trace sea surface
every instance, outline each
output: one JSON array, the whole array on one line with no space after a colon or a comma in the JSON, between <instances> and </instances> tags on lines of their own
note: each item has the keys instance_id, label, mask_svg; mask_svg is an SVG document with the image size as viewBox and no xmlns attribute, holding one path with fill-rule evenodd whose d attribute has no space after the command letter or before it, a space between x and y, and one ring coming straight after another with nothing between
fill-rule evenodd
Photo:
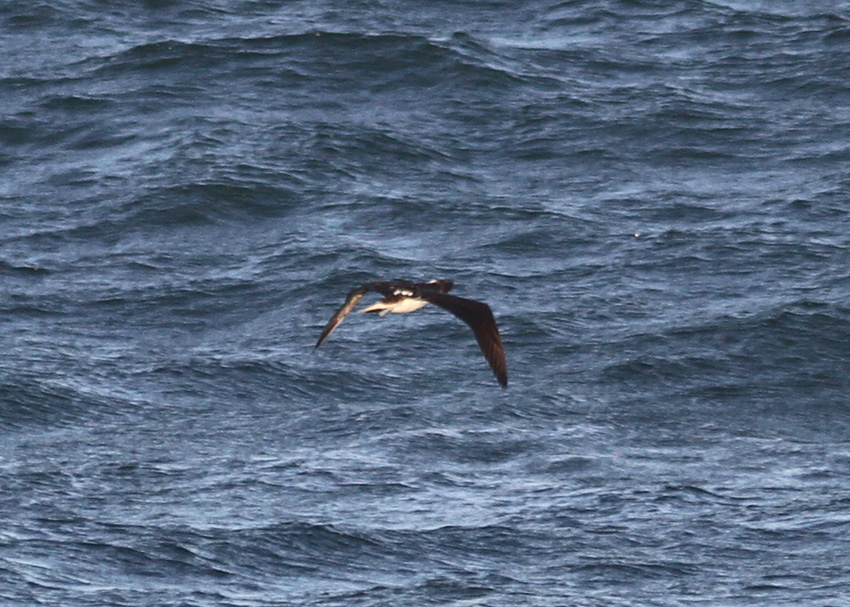
<instances>
[{"instance_id":1,"label":"sea surface","mask_svg":"<svg viewBox=\"0 0 850 607\"><path fill-rule=\"evenodd\" d=\"M3 0L0 14L0 606L288 606L843 607L850 596L850 2L773 0L275 1L267 0ZM353 313L320 349L314 348L318 333L351 289L370 280L452 278L456 294L491 304L507 351L509 387L500 388L466 325L439 308L381 318Z\"/></svg>"}]
</instances>

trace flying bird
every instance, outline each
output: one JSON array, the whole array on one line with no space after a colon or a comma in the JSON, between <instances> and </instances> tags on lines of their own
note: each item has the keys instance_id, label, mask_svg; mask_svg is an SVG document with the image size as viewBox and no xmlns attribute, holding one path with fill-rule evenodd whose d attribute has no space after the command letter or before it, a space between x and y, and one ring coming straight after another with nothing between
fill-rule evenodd
<instances>
[{"instance_id":1,"label":"flying bird","mask_svg":"<svg viewBox=\"0 0 850 607\"><path fill-rule=\"evenodd\" d=\"M427 283L417 283L402 281L380 281L368 283L353 289L349 292L344 303L328 322L322 331L316 344L316 349L320 346L369 292L376 292L382 295L383 299L361 310L364 313L376 313L380 316L390 313L409 313L420 309L430 303L446 310L470 326L483 354L501 386L507 388L507 369L504 350L499 332L490 307L485 303L448 294L455 284L450 280L433 280Z\"/></svg>"}]
</instances>

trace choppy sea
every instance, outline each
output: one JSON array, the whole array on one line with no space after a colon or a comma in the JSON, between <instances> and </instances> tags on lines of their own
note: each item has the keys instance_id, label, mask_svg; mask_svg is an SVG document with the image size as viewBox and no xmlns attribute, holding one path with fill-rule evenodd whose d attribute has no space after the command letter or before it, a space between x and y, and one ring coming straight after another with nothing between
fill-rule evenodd
<instances>
[{"instance_id":1,"label":"choppy sea","mask_svg":"<svg viewBox=\"0 0 850 607\"><path fill-rule=\"evenodd\" d=\"M850 1L662 0L488 1L6 0L0 6L0 604L12 606L615 606L842 607L850 598ZM510 386L500 389L464 323L432 305L411 315L350 316L321 349L313 348L320 330L353 286L392 279L452 278L458 295L490 303L506 346Z\"/></svg>"}]
</instances>

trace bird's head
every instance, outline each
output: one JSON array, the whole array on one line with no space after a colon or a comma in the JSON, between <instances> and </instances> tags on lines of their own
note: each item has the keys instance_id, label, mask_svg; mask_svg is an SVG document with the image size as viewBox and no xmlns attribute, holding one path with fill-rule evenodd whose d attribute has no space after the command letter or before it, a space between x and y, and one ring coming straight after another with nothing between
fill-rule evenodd
<instances>
[{"instance_id":1,"label":"bird's head","mask_svg":"<svg viewBox=\"0 0 850 607\"><path fill-rule=\"evenodd\" d=\"M434 285L443 293L449 292L454 286L453 281L448 279L435 279L430 281L429 280L429 284Z\"/></svg>"}]
</instances>

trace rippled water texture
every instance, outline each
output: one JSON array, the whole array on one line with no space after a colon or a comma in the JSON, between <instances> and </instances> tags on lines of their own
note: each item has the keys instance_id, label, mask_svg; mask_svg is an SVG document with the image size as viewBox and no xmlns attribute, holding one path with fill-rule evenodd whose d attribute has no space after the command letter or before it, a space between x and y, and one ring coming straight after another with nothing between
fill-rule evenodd
<instances>
[{"instance_id":1,"label":"rippled water texture","mask_svg":"<svg viewBox=\"0 0 850 607\"><path fill-rule=\"evenodd\" d=\"M69 2L3 2L0 14L0 440L0 604L53 606L480 605L839 607L850 594L850 303L850 179L850 5L846 2L302 2L220 1ZM317 350L318 333L352 288L367 280L453 278L456 294L490 303L507 351L510 387L500 389L465 325L433 305L407 316L352 316Z\"/></svg>"}]
</instances>

